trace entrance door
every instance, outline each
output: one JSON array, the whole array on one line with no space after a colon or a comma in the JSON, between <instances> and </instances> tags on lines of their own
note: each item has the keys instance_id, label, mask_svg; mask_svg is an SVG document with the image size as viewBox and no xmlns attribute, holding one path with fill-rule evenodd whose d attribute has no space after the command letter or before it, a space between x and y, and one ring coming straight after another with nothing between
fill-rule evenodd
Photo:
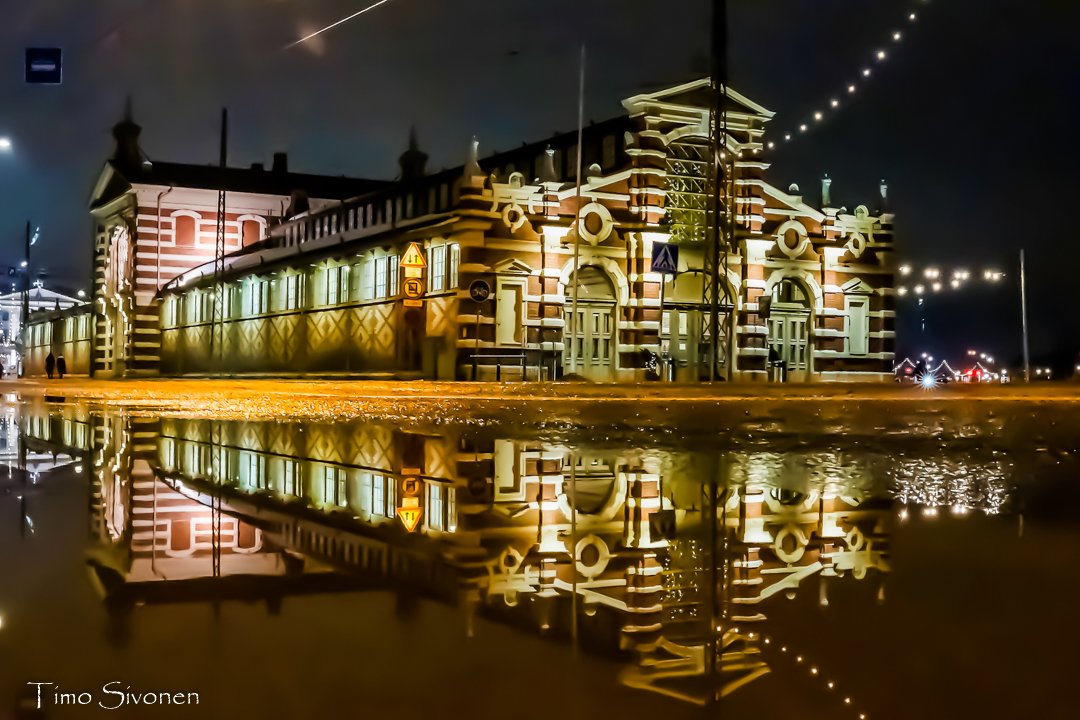
<instances>
[{"instance_id":1,"label":"entrance door","mask_svg":"<svg viewBox=\"0 0 1080 720\"><path fill-rule=\"evenodd\" d=\"M571 357L576 357L576 373L593 380L612 380L617 366L617 304L613 285L602 270L593 266L586 266L581 268L576 278L572 278L567 286L564 298L564 336L566 340L563 360L565 372L574 372L571 366ZM573 322L573 295L575 282L578 296L576 322Z\"/></svg>"},{"instance_id":2,"label":"entrance door","mask_svg":"<svg viewBox=\"0 0 1080 720\"><path fill-rule=\"evenodd\" d=\"M565 312L566 332L571 338L572 345L567 346L564 361L566 371L570 372L571 351L575 354L577 363L577 373L591 379L608 380L614 365L615 335L614 330L615 306L607 304L599 305L579 303L577 323L571 323L571 308Z\"/></svg>"},{"instance_id":3,"label":"entrance door","mask_svg":"<svg viewBox=\"0 0 1080 720\"><path fill-rule=\"evenodd\" d=\"M675 379L679 381L697 381L703 367L707 369L708 365L708 344L704 342L703 333L706 314L697 309L666 309L662 331L662 337L667 340L666 350L675 364Z\"/></svg>"},{"instance_id":4,"label":"entrance door","mask_svg":"<svg viewBox=\"0 0 1080 720\"><path fill-rule=\"evenodd\" d=\"M809 313L805 311L786 311L778 312L774 310L769 319L769 346L779 360L784 361L787 371L787 379L802 379L809 369L808 340L808 325Z\"/></svg>"}]
</instances>

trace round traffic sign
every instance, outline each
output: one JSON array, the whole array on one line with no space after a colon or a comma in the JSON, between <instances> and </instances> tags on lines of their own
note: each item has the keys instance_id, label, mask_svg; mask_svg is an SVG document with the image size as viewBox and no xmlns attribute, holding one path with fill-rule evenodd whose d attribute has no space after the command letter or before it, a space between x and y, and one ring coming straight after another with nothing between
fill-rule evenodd
<instances>
[{"instance_id":1,"label":"round traffic sign","mask_svg":"<svg viewBox=\"0 0 1080 720\"><path fill-rule=\"evenodd\" d=\"M491 296L491 288L488 282L484 280L476 280L471 283L469 289L470 297L477 302L484 302Z\"/></svg>"}]
</instances>

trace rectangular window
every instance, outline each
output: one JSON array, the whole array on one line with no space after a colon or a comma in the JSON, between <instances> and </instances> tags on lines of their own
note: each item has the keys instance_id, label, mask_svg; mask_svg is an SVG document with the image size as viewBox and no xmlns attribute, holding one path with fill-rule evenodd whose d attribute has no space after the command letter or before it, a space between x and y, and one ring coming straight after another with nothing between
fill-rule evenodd
<instances>
[{"instance_id":1,"label":"rectangular window","mask_svg":"<svg viewBox=\"0 0 1080 720\"><path fill-rule=\"evenodd\" d=\"M386 257L387 267L387 274L388 278L387 293L386 297L396 297L399 293L399 259L397 255L390 255Z\"/></svg>"},{"instance_id":2,"label":"rectangular window","mask_svg":"<svg viewBox=\"0 0 1080 720\"><path fill-rule=\"evenodd\" d=\"M329 267L325 269L324 278L325 289L324 300L325 304L331 305L339 303L339 286L337 280L337 272L338 268L334 267Z\"/></svg>"},{"instance_id":3,"label":"rectangular window","mask_svg":"<svg viewBox=\"0 0 1080 720\"><path fill-rule=\"evenodd\" d=\"M434 246L430 250L429 273L429 290L432 292L439 292L444 290L446 286L446 251L447 249L445 245Z\"/></svg>"},{"instance_id":4,"label":"rectangular window","mask_svg":"<svg viewBox=\"0 0 1080 720\"><path fill-rule=\"evenodd\" d=\"M845 300L847 314L846 321L846 330L848 349L848 354L855 355L867 355L869 348L869 297L848 296Z\"/></svg>"},{"instance_id":5,"label":"rectangular window","mask_svg":"<svg viewBox=\"0 0 1080 720\"><path fill-rule=\"evenodd\" d=\"M449 260L449 266L448 281L447 285L448 289L455 289L459 287L460 246L456 243L449 246L450 257Z\"/></svg>"},{"instance_id":6,"label":"rectangular window","mask_svg":"<svg viewBox=\"0 0 1080 720\"><path fill-rule=\"evenodd\" d=\"M381 257L375 259L375 299L381 299L387 297L387 258Z\"/></svg>"}]
</instances>

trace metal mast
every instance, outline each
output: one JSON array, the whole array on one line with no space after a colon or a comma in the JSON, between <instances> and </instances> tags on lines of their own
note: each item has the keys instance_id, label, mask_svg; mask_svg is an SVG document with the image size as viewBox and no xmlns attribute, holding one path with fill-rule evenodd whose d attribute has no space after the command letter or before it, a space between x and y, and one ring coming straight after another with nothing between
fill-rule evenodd
<instances>
[{"instance_id":1,"label":"metal mast","mask_svg":"<svg viewBox=\"0 0 1080 720\"><path fill-rule=\"evenodd\" d=\"M222 277L224 271L226 207L226 179L228 118L227 109L223 108L222 115L219 165L220 169L215 250L214 285L214 298L211 325L209 367L212 373L215 366L215 345L219 355L223 355L223 331L224 305ZM212 480L217 484L217 490L212 499L212 563L213 577L221 577L222 494L226 471L221 462L221 422L213 425L211 448L212 455L210 464L213 476Z\"/></svg>"},{"instance_id":2,"label":"metal mast","mask_svg":"<svg viewBox=\"0 0 1080 720\"><path fill-rule=\"evenodd\" d=\"M727 281L728 259L733 223L733 183L728 164L730 157L726 147L728 133L727 114L725 108L728 79L728 43L727 0L714 0L712 23L712 59L711 76L712 102L710 110L710 154L709 183L710 207L707 217L707 224L709 245L706 250L706 303L709 308L708 329L709 339L709 381L729 378L729 353L730 321L728 310L732 305Z\"/></svg>"}]
</instances>

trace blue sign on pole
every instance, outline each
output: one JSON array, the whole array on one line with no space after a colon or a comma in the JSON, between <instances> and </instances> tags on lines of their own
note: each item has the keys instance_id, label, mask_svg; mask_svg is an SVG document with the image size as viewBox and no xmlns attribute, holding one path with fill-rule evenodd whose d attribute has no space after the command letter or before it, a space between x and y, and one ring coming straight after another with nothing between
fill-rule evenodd
<instances>
[{"instance_id":1,"label":"blue sign on pole","mask_svg":"<svg viewBox=\"0 0 1080 720\"><path fill-rule=\"evenodd\" d=\"M39 84L58 85L62 83L62 50L58 48L27 48L25 56L25 81L29 84Z\"/></svg>"},{"instance_id":2,"label":"blue sign on pole","mask_svg":"<svg viewBox=\"0 0 1080 720\"><path fill-rule=\"evenodd\" d=\"M653 272L674 275L678 273L679 248L676 244L667 243L653 242L652 249L651 268Z\"/></svg>"}]
</instances>

